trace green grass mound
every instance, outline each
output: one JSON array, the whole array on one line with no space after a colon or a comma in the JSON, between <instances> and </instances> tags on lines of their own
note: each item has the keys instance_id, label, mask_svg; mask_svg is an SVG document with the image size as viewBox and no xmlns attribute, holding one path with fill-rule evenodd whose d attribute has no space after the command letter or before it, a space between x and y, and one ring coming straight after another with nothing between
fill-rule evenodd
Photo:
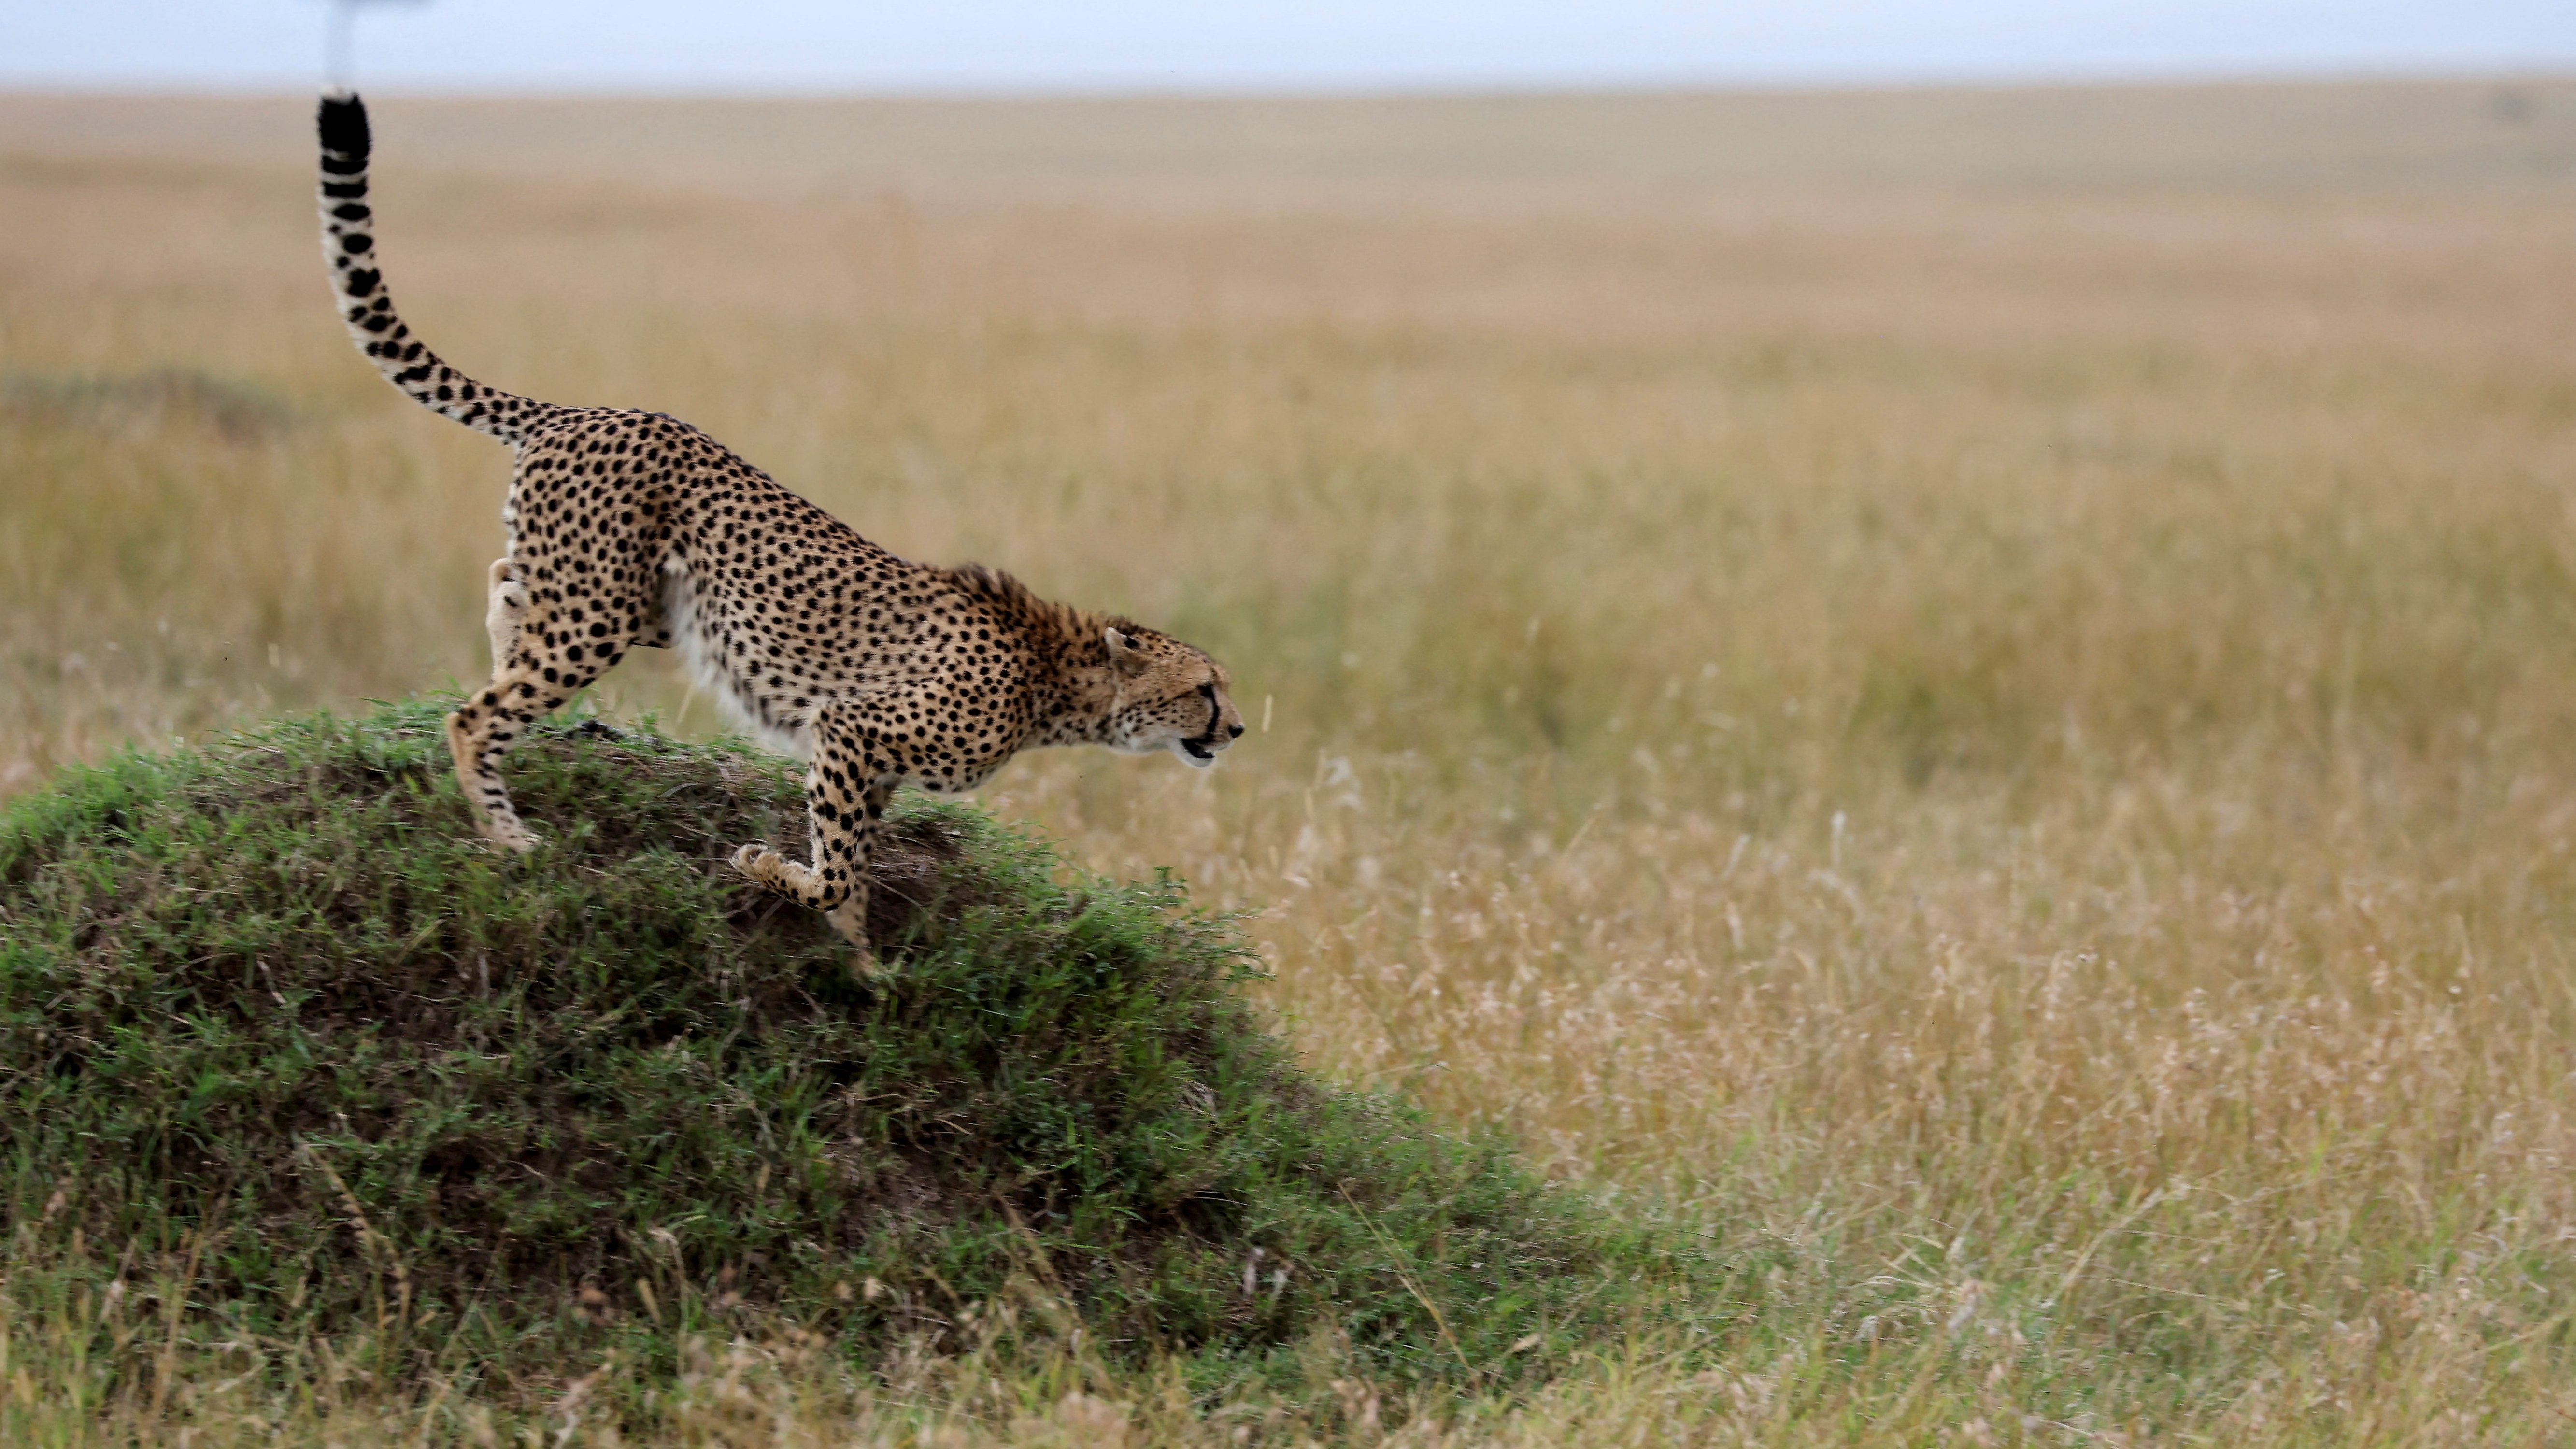
<instances>
[{"instance_id":1,"label":"green grass mound","mask_svg":"<svg viewBox=\"0 0 2576 1449\"><path fill-rule=\"evenodd\" d=\"M1114 1358L1180 1356L1197 1390L1237 1392L1277 1375L1321 1335L1383 1379L1509 1381L1614 1335L1698 1321L1721 1277L1681 1235L1630 1225L1518 1168L1499 1143L1449 1139L1392 1101L1324 1089L1303 1077L1238 994L1256 964L1225 922L1189 910L1177 883L1109 884L968 807L914 805L896 814L875 881L887 976L858 982L819 917L752 891L723 862L745 840L802 848L800 786L787 765L739 750L566 721L513 752L512 788L549 843L522 861L477 844L449 774L436 703L404 703L362 720L298 719L209 749L76 771L0 815L0 1194L22 1266L49 1252L54 1272L16 1279L70 1302L129 1275L188 1305L191 1340L364 1339L383 1373L545 1383L613 1349L627 1365L671 1365L686 1335L789 1323L860 1358L962 1341L981 1304L1032 1287L1071 1308L1091 1345Z\"/></svg>"}]
</instances>

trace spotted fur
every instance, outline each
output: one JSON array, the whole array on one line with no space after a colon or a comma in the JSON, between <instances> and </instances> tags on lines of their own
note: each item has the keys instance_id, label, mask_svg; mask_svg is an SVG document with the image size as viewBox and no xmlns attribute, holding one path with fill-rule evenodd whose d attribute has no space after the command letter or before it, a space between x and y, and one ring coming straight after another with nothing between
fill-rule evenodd
<instances>
[{"instance_id":1,"label":"spotted fur","mask_svg":"<svg viewBox=\"0 0 2576 1449\"><path fill-rule=\"evenodd\" d=\"M448 721L456 774L483 836L516 852L536 841L513 807L497 766L515 737L638 646L679 647L705 685L746 725L774 746L809 761L810 863L744 844L733 863L753 880L819 911L863 949L867 865L889 792L902 783L941 793L975 788L1024 748L1096 743L1134 754L1167 750L1202 767L1244 732L1225 669L1200 650L1133 622L1043 601L1008 575L976 565L948 569L909 562L868 541L691 426L657 413L539 403L465 377L414 337L395 311L376 260L367 179L369 124L356 95L331 94L320 102L320 205L337 303L355 341L389 381L427 408L513 444L518 454L503 517L510 544L486 580L493 676Z\"/></svg>"}]
</instances>

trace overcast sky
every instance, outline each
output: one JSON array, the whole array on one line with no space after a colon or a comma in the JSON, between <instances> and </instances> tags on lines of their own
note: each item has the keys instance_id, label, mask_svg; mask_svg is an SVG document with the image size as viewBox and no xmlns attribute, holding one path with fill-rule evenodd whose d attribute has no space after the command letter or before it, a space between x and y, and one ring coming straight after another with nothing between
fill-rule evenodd
<instances>
[{"instance_id":1,"label":"overcast sky","mask_svg":"<svg viewBox=\"0 0 2576 1449\"><path fill-rule=\"evenodd\" d=\"M2562 70L2576 68L2576 0L1756 0L1686 4L1673 0L1299 0L954 0L908 5L837 0L388 0L367 6L356 25L357 78L370 84L444 89L801 90L1007 91L1854 83ZM0 85L302 89L322 73L324 0L0 0Z\"/></svg>"}]
</instances>

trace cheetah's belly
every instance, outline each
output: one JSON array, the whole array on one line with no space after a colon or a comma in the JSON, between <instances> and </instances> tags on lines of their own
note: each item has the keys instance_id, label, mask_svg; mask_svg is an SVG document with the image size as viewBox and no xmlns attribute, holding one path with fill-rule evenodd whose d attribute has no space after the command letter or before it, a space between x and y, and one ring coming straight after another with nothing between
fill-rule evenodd
<instances>
[{"instance_id":1,"label":"cheetah's belly","mask_svg":"<svg viewBox=\"0 0 2576 1449\"><path fill-rule=\"evenodd\" d=\"M723 621L717 608L703 607L684 563L676 557L664 562L665 609L675 647L679 650L696 687L714 696L725 718L775 752L810 762L812 751L811 731L805 718L784 719L766 706L755 687L730 667L722 633Z\"/></svg>"}]
</instances>

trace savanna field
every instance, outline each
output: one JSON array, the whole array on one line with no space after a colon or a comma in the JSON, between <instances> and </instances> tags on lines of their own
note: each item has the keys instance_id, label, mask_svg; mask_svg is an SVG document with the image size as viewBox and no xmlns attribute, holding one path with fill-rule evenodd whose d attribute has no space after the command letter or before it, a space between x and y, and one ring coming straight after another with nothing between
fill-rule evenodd
<instances>
[{"instance_id":1,"label":"savanna field","mask_svg":"<svg viewBox=\"0 0 2576 1449\"><path fill-rule=\"evenodd\" d=\"M676 413L900 554L1007 567L1050 596L1133 613L1225 659L1252 731L1214 772L1072 751L1023 758L981 796L1091 870L1140 879L1167 865L1259 947L1254 1001L1324 1080L1395 1092L1458 1133L1495 1132L1539 1172L1731 1263L1726 1314L1674 1333L1653 1317L1533 1378L1458 1342L1442 1387L1381 1385L1321 1335L1307 1385L1239 1402L1028 1335L966 1336L858 1367L773 1323L701 1347L654 1443L2543 1444L2576 1430L2576 83L2531 82L1985 93L1002 103L372 100L382 258L407 320L467 372L533 397ZM478 680L507 452L386 389L330 315L312 214L309 101L0 96L0 795L31 797L63 767ZM326 1349L230 1344L153 1254L19 1218L0 1280L0 1427L38 1444L615 1443L599 1376L483 1394L355 1371ZM597 709L703 740L722 724L650 650L608 676ZM90 1253L131 1296L58 1294L60 1255ZM121 1378L91 1360L133 1350L160 1368Z\"/></svg>"}]
</instances>

